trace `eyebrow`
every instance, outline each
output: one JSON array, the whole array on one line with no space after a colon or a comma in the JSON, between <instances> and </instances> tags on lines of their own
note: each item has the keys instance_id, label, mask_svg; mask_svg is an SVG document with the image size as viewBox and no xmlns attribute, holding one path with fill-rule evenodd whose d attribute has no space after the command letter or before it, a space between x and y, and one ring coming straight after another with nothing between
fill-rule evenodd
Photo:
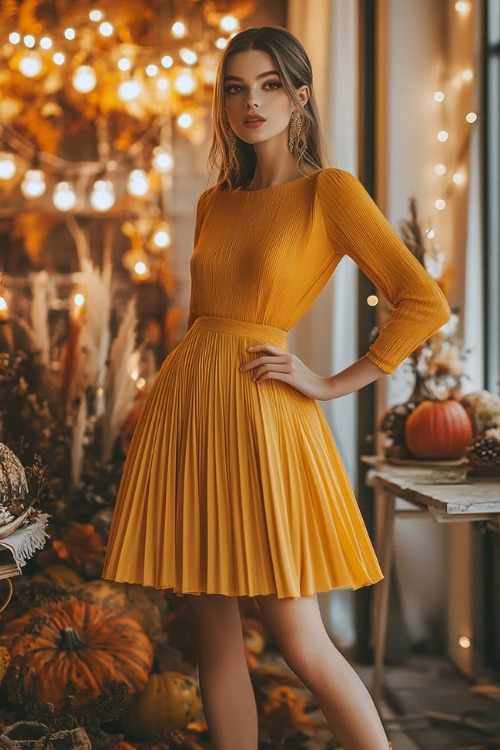
<instances>
[{"instance_id":1,"label":"eyebrow","mask_svg":"<svg viewBox=\"0 0 500 750\"><path fill-rule=\"evenodd\" d=\"M257 76L257 80L273 75L279 76L279 75L278 71L274 70L270 70L262 73ZM229 80L241 81L245 80L243 78L233 75L227 75L229 76L225 76L224 80L225 82Z\"/></svg>"}]
</instances>

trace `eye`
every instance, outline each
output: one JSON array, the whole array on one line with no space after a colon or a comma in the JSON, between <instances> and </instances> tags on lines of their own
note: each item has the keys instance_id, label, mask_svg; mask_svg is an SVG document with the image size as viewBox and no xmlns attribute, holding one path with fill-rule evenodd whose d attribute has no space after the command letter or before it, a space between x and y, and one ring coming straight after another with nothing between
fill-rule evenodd
<instances>
[{"instance_id":1,"label":"eye","mask_svg":"<svg viewBox=\"0 0 500 750\"><path fill-rule=\"evenodd\" d=\"M228 85L225 89L225 93L229 95L233 94L237 94L241 92L242 91L242 87L241 86L236 84Z\"/></svg>"},{"instance_id":2,"label":"eye","mask_svg":"<svg viewBox=\"0 0 500 750\"><path fill-rule=\"evenodd\" d=\"M270 89L268 90L274 91L282 87L282 85L280 81L268 81L265 85L264 87Z\"/></svg>"}]
</instances>

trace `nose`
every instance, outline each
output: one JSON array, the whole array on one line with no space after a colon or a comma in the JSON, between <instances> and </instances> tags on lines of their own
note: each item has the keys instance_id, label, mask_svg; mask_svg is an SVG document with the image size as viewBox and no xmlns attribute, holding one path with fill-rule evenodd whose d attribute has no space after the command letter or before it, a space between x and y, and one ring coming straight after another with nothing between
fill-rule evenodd
<instances>
[{"instance_id":1,"label":"nose","mask_svg":"<svg viewBox=\"0 0 500 750\"><path fill-rule=\"evenodd\" d=\"M259 101L258 92L252 87L250 87L247 95L246 102L246 106L250 109L259 108Z\"/></svg>"}]
</instances>

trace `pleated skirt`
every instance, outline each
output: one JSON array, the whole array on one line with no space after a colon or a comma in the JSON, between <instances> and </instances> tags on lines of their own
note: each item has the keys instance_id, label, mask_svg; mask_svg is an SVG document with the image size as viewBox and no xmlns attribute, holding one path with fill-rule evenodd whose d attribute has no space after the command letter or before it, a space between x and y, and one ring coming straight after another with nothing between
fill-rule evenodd
<instances>
[{"instance_id":1,"label":"pleated skirt","mask_svg":"<svg viewBox=\"0 0 500 750\"><path fill-rule=\"evenodd\" d=\"M381 580L381 572L362 518L332 436L316 402L276 379L256 384L248 372L240 373L239 366L251 356L247 348L264 342L286 349L286 333L273 327L222 318L204 317L197 319L177 348L166 358L149 395L130 444L113 516L103 578L172 590L177 593L213 593L235 596L273 595L296 598L340 587L356 588Z\"/></svg>"}]
</instances>

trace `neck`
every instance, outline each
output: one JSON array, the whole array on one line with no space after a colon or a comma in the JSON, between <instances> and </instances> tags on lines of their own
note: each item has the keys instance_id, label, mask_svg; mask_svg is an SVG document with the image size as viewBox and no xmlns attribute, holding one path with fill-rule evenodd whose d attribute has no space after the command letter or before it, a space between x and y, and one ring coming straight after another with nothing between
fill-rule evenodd
<instances>
[{"instance_id":1,"label":"neck","mask_svg":"<svg viewBox=\"0 0 500 750\"><path fill-rule=\"evenodd\" d=\"M248 188L255 190L285 183L304 176L294 158L287 148L284 149L282 144L275 144L270 141L267 141L254 146L257 159L254 175Z\"/></svg>"}]
</instances>

